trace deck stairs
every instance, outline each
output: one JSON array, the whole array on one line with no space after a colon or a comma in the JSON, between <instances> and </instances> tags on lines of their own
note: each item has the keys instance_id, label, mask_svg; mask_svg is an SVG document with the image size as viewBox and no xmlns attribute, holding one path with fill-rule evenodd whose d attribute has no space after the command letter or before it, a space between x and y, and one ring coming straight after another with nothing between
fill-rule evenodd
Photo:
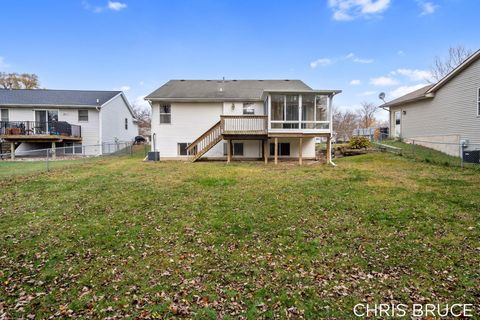
<instances>
[{"instance_id":1,"label":"deck stairs","mask_svg":"<svg viewBox=\"0 0 480 320\"><path fill-rule=\"evenodd\" d=\"M222 134L223 132L221 121L219 121L204 133L187 147L187 152L194 157L192 157L192 162L194 162L201 158L202 156L222 140L223 138Z\"/></svg>"}]
</instances>

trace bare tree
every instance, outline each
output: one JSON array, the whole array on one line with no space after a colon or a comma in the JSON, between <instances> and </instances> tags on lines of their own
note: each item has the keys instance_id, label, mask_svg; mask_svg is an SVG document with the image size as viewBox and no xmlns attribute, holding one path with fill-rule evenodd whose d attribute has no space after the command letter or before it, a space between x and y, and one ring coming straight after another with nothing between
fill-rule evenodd
<instances>
[{"instance_id":1,"label":"bare tree","mask_svg":"<svg viewBox=\"0 0 480 320\"><path fill-rule=\"evenodd\" d=\"M35 74L29 74L25 73L21 74L15 73L5 73L1 72L0 75L0 87L7 89L36 89L40 87L38 76Z\"/></svg>"},{"instance_id":2,"label":"bare tree","mask_svg":"<svg viewBox=\"0 0 480 320\"><path fill-rule=\"evenodd\" d=\"M337 139L343 141L348 141L352 135L354 129L357 127L358 119L357 115L353 112L349 111L343 111L333 109L333 128L337 135Z\"/></svg>"},{"instance_id":3,"label":"bare tree","mask_svg":"<svg viewBox=\"0 0 480 320\"><path fill-rule=\"evenodd\" d=\"M151 125L151 112L150 108L148 108L142 107L137 104L133 104L132 109L133 107L134 114L138 122L139 134L143 136L148 136L150 135Z\"/></svg>"},{"instance_id":4,"label":"bare tree","mask_svg":"<svg viewBox=\"0 0 480 320\"><path fill-rule=\"evenodd\" d=\"M468 49L461 45L454 47L450 47L448 51L448 56L444 58L439 57L435 57L433 66L431 68L431 73L434 80L437 81L441 80L444 77L450 72L467 59L472 53L472 51Z\"/></svg>"},{"instance_id":5,"label":"bare tree","mask_svg":"<svg viewBox=\"0 0 480 320\"><path fill-rule=\"evenodd\" d=\"M377 106L375 104L367 102L362 102L360 107L357 111L358 119L358 123L360 128L369 128L375 126L375 125L377 121L375 115L375 114L378 110Z\"/></svg>"}]
</instances>

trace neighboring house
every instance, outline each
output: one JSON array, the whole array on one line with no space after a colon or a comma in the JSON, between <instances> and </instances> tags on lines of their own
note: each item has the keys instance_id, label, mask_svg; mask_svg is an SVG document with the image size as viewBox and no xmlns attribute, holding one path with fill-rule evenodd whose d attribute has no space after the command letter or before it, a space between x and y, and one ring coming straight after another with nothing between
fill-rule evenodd
<instances>
[{"instance_id":1,"label":"neighboring house","mask_svg":"<svg viewBox=\"0 0 480 320\"><path fill-rule=\"evenodd\" d=\"M388 127L370 127L368 128L357 128L353 130L352 135L354 136L358 136L365 137L371 140L372 141L376 139L384 139L388 137L388 133L389 129Z\"/></svg>"},{"instance_id":2,"label":"neighboring house","mask_svg":"<svg viewBox=\"0 0 480 320\"><path fill-rule=\"evenodd\" d=\"M138 133L138 129L132 109L122 91L98 91L26 89L0 89L0 140L4 149L14 150L14 154L29 154L25 151L47 148L68 147L57 151L73 155L78 154L97 155L112 152L116 149L109 145L119 141L132 141Z\"/></svg>"},{"instance_id":3,"label":"neighboring house","mask_svg":"<svg viewBox=\"0 0 480 320\"><path fill-rule=\"evenodd\" d=\"M414 139L416 143L424 145L455 156L459 156L461 151L460 144L465 144L466 150L480 149L480 49L455 69L435 84L429 85L385 104L381 107L388 107L390 111L390 136L396 138L402 138L410 141Z\"/></svg>"},{"instance_id":4,"label":"neighboring house","mask_svg":"<svg viewBox=\"0 0 480 320\"><path fill-rule=\"evenodd\" d=\"M217 158L231 160L232 156L239 159L256 159L263 158L266 162L270 156L277 162L279 158L298 158L300 162L305 158L316 158L315 137L326 137L330 143L332 129L331 112L332 98L340 90L314 90L299 80L171 80L145 98L152 105L152 148L160 152L161 159L184 159Z\"/></svg>"}]
</instances>

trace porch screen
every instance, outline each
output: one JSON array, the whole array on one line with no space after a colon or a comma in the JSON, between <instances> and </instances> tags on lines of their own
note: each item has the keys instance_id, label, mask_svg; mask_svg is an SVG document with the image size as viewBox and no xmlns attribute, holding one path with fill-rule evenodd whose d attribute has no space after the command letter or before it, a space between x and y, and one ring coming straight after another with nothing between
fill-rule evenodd
<instances>
[{"instance_id":1,"label":"porch screen","mask_svg":"<svg viewBox=\"0 0 480 320\"><path fill-rule=\"evenodd\" d=\"M276 121L283 121L284 119L285 97L284 95L272 95L271 98L271 120ZM272 128L282 128L282 124L280 123L272 123Z\"/></svg>"},{"instance_id":2,"label":"porch screen","mask_svg":"<svg viewBox=\"0 0 480 320\"><path fill-rule=\"evenodd\" d=\"M315 105L315 95L302 95L302 129L313 129L315 124L313 123L308 123L315 121L314 113Z\"/></svg>"}]
</instances>

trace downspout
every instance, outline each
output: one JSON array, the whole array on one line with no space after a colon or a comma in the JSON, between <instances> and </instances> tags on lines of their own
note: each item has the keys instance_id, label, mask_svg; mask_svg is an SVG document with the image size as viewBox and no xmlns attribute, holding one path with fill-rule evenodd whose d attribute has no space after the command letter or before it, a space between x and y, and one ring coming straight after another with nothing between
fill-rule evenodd
<instances>
[{"instance_id":1,"label":"downspout","mask_svg":"<svg viewBox=\"0 0 480 320\"><path fill-rule=\"evenodd\" d=\"M328 101L329 107L328 105L330 116L330 139L328 139L329 146L328 149L330 153L330 154L328 157L329 161L328 163L335 167L336 167L336 165L332 160L332 146L333 126L333 118L332 101L335 94L336 93L332 93L329 97Z\"/></svg>"},{"instance_id":2,"label":"downspout","mask_svg":"<svg viewBox=\"0 0 480 320\"><path fill-rule=\"evenodd\" d=\"M97 99L97 106L94 108L98 111L99 123L99 142L100 148L99 155L102 155L103 153L103 139L102 118L101 107L99 104L99 99Z\"/></svg>"}]
</instances>

